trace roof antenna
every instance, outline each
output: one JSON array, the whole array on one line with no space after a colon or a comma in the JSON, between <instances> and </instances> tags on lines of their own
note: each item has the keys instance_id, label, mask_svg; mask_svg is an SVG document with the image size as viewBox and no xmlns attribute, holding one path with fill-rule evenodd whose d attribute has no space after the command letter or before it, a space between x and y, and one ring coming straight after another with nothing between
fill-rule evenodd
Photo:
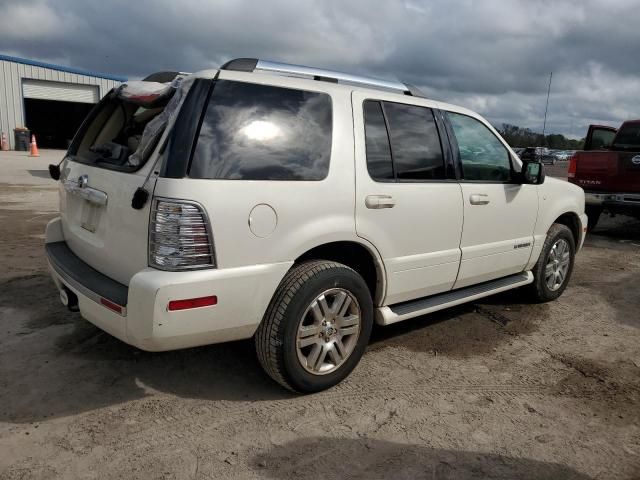
<instances>
[{"instance_id":1,"label":"roof antenna","mask_svg":"<svg viewBox=\"0 0 640 480\"><path fill-rule=\"evenodd\" d=\"M550 92L552 79L552 72L550 72L550 73L547 96L545 110L543 126L543 141L546 146L546 139L545 135L546 131L546 126L547 116L549 101Z\"/></svg>"}]
</instances>

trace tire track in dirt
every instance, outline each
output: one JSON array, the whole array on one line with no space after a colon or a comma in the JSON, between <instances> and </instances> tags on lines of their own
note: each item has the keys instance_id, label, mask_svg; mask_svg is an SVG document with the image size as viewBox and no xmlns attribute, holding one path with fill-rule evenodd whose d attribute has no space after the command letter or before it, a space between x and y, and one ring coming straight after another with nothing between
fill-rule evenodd
<instances>
[{"instance_id":1,"label":"tire track in dirt","mask_svg":"<svg viewBox=\"0 0 640 480\"><path fill-rule=\"evenodd\" d=\"M365 388L361 385L343 386L324 393L260 403L250 402L238 405L237 402L219 401L212 405L200 405L180 413L155 419L152 423L134 431L128 430L126 438L111 440L124 448L145 444L154 448L172 441L179 441L185 437L185 432L201 437L221 427L244 420L249 416L264 416L270 418L290 415L294 409L316 408L318 404L343 404L365 398L384 398L384 393L396 400L402 400L410 404L422 404L438 397L466 394L491 397L494 403L516 399L525 399L540 398L547 395L551 387L537 382L527 382L504 384L463 383L454 385L388 381L381 385ZM118 412L109 412L113 422L118 422Z\"/></svg>"}]
</instances>

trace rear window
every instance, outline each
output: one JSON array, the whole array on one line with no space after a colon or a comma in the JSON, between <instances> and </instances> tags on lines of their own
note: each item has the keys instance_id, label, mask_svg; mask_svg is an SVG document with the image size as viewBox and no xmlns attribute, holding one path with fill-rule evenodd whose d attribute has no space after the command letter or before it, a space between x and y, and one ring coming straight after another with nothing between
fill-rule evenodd
<instances>
[{"instance_id":1,"label":"rear window","mask_svg":"<svg viewBox=\"0 0 640 480\"><path fill-rule=\"evenodd\" d=\"M627 149L633 148L634 149L640 149L640 123L629 123L622 126L615 138L614 146Z\"/></svg>"},{"instance_id":2,"label":"rear window","mask_svg":"<svg viewBox=\"0 0 640 480\"><path fill-rule=\"evenodd\" d=\"M332 130L332 115L331 100L328 94L271 86L224 80L220 80L215 83L202 123L188 174L192 178L240 180L323 180L328 174L331 152Z\"/></svg>"},{"instance_id":3,"label":"rear window","mask_svg":"<svg viewBox=\"0 0 640 480\"><path fill-rule=\"evenodd\" d=\"M108 94L91 112L81 127L69 150L68 154L76 161L106 168L127 171L137 170L146 162L155 148L166 126L169 116L179 105L183 92L174 85L137 81L125 84Z\"/></svg>"}]
</instances>

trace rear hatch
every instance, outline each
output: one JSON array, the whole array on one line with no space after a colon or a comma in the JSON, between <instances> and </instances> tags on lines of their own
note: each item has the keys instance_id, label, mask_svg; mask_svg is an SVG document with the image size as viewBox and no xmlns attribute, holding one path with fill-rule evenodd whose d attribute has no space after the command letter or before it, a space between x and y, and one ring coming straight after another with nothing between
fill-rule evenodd
<instances>
[{"instance_id":1,"label":"rear hatch","mask_svg":"<svg viewBox=\"0 0 640 480\"><path fill-rule=\"evenodd\" d=\"M146 176L154 166L161 138L180 102L186 88L179 88L179 77L172 85L152 82L130 82L111 92L99 103L82 125L67 154L61 168L60 185L60 211L65 241L71 250L86 263L114 280L127 285L134 274L147 266L147 249L150 200L140 210L131 207L133 193L145 183ZM145 186L149 192L153 192L153 180Z\"/></svg>"}]
</instances>

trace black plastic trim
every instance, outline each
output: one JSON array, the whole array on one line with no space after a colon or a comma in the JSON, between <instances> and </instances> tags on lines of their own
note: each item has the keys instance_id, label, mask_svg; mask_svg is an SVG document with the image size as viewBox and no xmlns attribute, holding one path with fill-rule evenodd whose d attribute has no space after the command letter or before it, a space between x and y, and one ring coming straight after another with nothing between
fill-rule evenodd
<instances>
[{"instance_id":1,"label":"black plastic trim","mask_svg":"<svg viewBox=\"0 0 640 480\"><path fill-rule=\"evenodd\" d=\"M184 178L187 173L191 156L195 147L197 136L215 80L203 79L197 79L191 87L176 119L167 148L168 154L162 166L160 176L170 178Z\"/></svg>"},{"instance_id":2,"label":"black plastic trim","mask_svg":"<svg viewBox=\"0 0 640 480\"><path fill-rule=\"evenodd\" d=\"M78 285L100 297L107 299L123 307L127 305L128 299L128 287L108 277L94 269L78 257L72 252L64 241L45 244L45 248L46 254L53 269L58 272L63 279L67 277Z\"/></svg>"},{"instance_id":3,"label":"black plastic trim","mask_svg":"<svg viewBox=\"0 0 640 480\"><path fill-rule=\"evenodd\" d=\"M442 111L438 109L432 109L440 139L441 146L443 153L445 164L445 175L447 180L458 180L460 176L458 171L446 122Z\"/></svg>"}]
</instances>

